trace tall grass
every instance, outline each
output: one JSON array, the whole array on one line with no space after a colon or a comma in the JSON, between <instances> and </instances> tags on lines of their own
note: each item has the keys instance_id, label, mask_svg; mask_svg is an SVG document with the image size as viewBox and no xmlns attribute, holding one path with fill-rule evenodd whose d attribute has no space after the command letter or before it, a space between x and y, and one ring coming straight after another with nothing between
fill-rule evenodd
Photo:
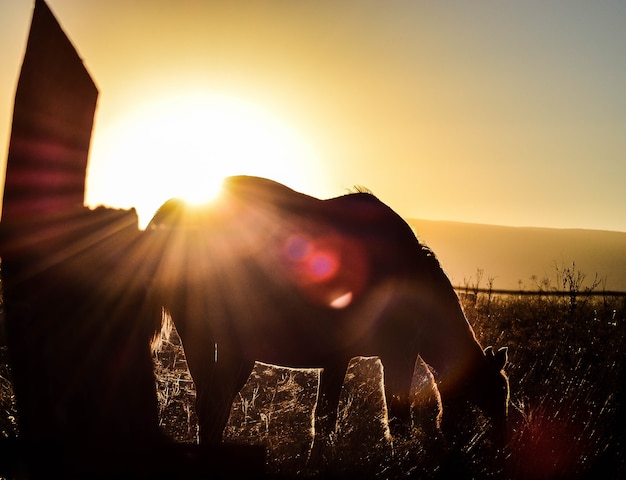
<instances>
[{"instance_id":1,"label":"tall grass","mask_svg":"<svg viewBox=\"0 0 626 480\"><path fill-rule=\"evenodd\" d=\"M17 414L15 398L8 359L8 353L6 345L0 345L0 438L15 438L18 434Z\"/></svg>"},{"instance_id":2,"label":"tall grass","mask_svg":"<svg viewBox=\"0 0 626 480\"><path fill-rule=\"evenodd\" d=\"M626 478L626 422L625 407L626 297L577 297L574 309L569 296L554 296L547 290L535 296L495 295L488 293L461 294L460 299L482 345L509 346L509 363L506 369L511 383L510 442L503 452L495 453L487 438L488 424L477 410L468 408L463 434L452 448L431 429L417 422L390 441L385 429L380 427L385 412L372 413L372 401L381 406L377 383L378 367L369 361L348 374L339 417L342 423L336 434L328 439L333 452L309 458L310 437L306 423L295 425L295 419L311 419L311 412L301 412L298 408L310 408L311 391L318 381L310 371L258 369L235 403L226 436L231 441L266 444L270 450L270 477L322 477L347 478L356 473L364 478L485 478L535 479L568 478ZM194 411L195 390L187 369L182 346L174 331L155 358L162 430L179 442L197 443L197 422ZM11 437L18 435L15 406L4 349L0 350L0 436ZM250 431L259 432L259 438L252 438ZM262 405L265 398L275 403Z\"/></svg>"},{"instance_id":3,"label":"tall grass","mask_svg":"<svg viewBox=\"0 0 626 480\"><path fill-rule=\"evenodd\" d=\"M511 440L508 448L507 473L510 478L580 478L599 474L606 478L625 478L626 468L626 426L624 412L626 325L626 302L624 297L578 297L572 303L572 297L554 296L547 293L534 296L490 296L483 294L477 300L466 296L463 303L467 315L482 344L510 345L510 363L507 369L511 386Z\"/></svg>"}]
</instances>

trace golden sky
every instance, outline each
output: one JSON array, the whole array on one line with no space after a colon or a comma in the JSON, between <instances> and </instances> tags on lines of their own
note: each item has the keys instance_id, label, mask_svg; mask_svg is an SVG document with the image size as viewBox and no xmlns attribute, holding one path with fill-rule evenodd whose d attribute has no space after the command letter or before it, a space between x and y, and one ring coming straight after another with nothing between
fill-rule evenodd
<instances>
[{"instance_id":1,"label":"golden sky","mask_svg":"<svg viewBox=\"0 0 626 480\"><path fill-rule=\"evenodd\" d=\"M626 231L626 3L615 1L421 1L194 1L48 0L49 5L75 46L100 90L90 161L87 202L126 207L137 205L145 222L160 203L192 181L196 187L228 173L250 173L272 177L308 194L324 197L339 195L354 185L364 185L405 217L510 225L591 228ZM30 0L0 0L0 151L6 159L13 100L34 2ZM172 142L188 147L173 150Z\"/></svg>"}]
</instances>

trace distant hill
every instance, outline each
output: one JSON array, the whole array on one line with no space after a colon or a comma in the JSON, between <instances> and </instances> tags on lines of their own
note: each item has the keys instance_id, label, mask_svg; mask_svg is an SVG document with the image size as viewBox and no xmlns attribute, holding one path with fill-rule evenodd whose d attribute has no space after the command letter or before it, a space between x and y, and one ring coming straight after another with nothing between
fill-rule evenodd
<instances>
[{"instance_id":1,"label":"distant hill","mask_svg":"<svg viewBox=\"0 0 626 480\"><path fill-rule=\"evenodd\" d=\"M454 285L465 285L468 281L475 284L477 268L484 270L481 286L486 287L488 278L494 277L494 289L518 289L521 283L523 289L536 289L536 284L530 277L534 275L540 279L548 276L554 285L556 267L570 266L575 261L576 269L587 274L585 285L590 285L597 273L599 278L606 278L606 284L599 285L598 290L626 291L626 233L605 231L577 229L561 229L497 226L465 223L408 219L408 223L412 226L419 239L433 250Z\"/></svg>"}]
</instances>

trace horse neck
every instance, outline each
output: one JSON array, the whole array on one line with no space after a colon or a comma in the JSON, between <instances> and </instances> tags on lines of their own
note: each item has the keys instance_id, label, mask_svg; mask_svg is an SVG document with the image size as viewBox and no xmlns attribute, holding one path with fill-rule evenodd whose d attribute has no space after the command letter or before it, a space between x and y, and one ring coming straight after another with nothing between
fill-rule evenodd
<instances>
[{"instance_id":1,"label":"horse neck","mask_svg":"<svg viewBox=\"0 0 626 480\"><path fill-rule=\"evenodd\" d=\"M482 348L476 338L473 330L466 318L456 294L444 272L438 267L430 276L427 288L429 303L422 326L421 339L421 357L435 370L435 375L442 391L453 391L458 386L471 382L480 374L485 358Z\"/></svg>"}]
</instances>

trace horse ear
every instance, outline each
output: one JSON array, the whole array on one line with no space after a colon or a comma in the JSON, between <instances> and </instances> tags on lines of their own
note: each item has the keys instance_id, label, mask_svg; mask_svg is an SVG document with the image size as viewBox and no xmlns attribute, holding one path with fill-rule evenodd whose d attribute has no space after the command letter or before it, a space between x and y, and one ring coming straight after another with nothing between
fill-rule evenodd
<instances>
[{"instance_id":1,"label":"horse ear","mask_svg":"<svg viewBox=\"0 0 626 480\"><path fill-rule=\"evenodd\" d=\"M495 354L492 346L489 346L484 349L484 353L494 367L498 370L502 370L506 364L508 360L508 347L501 347Z\"/></svg>"},{"instance_id":2,"label":"horse ear","mask_svg":"<svg viewBox=\"0 0 626 480\"><path fill-rule=\"evenodd\" d=\"M503 369L506 364L508 360L508 347L503 347L498 350L498 351L494 356L494 362L497 367L499 370Z\"/></svg>"}]
</instances>

